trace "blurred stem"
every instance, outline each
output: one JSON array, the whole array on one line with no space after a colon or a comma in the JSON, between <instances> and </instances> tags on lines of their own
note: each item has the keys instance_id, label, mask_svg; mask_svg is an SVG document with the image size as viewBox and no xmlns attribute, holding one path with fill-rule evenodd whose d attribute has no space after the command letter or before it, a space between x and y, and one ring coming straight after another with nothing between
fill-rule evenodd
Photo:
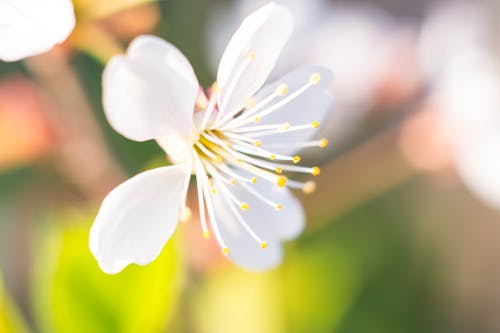
<instances>
[{"instance_id":1,"label":"blurred stem","mask_svg":"<svg viewBox=\"0 0 500 333\"><path fill-rule=\"evenodd\" d=\"M337 218L362 205L372 199L396 187L413 178L417 173L415 169L410 166L402 155L398 147L399 127L385 131L381 133L342 155L322 168L322 173L316 192L303 198L310 223L311 230L315 230Z\"/></svg>"},{"instance_id":2,"label":"blurred stem","mask_svg":"<svg viewBox=\"0 0 500 333\"><path fill-rule=\"evenodd\" d=\"M55 149L55 162L61 173L85 195L90 200L102 199L105 194L124 179L124 172L112 157L108 149L95 117L76 74L69 62L68 55L55 50L40 56L26 60L27 67L36 78L49 97L54 107L49 116L57 138L57 145Z\"/></svg>"}]
</instances>

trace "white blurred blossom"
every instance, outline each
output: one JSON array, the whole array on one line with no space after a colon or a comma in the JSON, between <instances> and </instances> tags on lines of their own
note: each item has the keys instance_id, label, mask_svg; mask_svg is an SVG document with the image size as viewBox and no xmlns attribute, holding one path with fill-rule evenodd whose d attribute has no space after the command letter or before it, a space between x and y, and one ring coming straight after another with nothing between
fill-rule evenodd
<instances>
[{"instance_id":1,"label":"white blurred blossom","mask_svg":"<svg viewBox=\"0 0 500 333\"><path fill-rule=\"evenodd\" d=\"M469 2L447 2L435 7L424 24L420 42L420 57L423 70L430 81L431 91L429 99L437 113L437 119L450 133L453 160L456 168L464 183L480 198L490 205L500 209L500 72L494 56L490 50L487 35L489 20L482 8Z\"/></svg>"},{"instance_id":2,"label":"white blurred blossom","mask_svg":"<svg viewBox=\"0 0 500 333\"><path fill-rule=\"evenodd\" d=\"M75 18L73 6L71 0L0 0L0 60L7 61L15 61L45 52L49 50L55 45L64 41L72 31L75 25Z\"/></svg>"}]
</instances>

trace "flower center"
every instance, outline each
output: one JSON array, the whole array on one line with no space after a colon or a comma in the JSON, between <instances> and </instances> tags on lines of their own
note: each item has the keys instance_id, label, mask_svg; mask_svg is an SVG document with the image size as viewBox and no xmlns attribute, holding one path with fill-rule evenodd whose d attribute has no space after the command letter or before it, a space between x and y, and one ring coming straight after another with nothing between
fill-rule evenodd
<instances>
[{"instance_id":1,"label":"flower center","mask_svg":"<svg viewBox=\"0 0 500 333\"><path fill-rule=\"evenodd\" d=\"M229 252L218 227L212 200L212 195L221 195L223 199L238 221L248 233L254 239L264 248L268 245L250 228L241 212L253 208L234 194L234 187L239 187L239 194L241 190L279 211L283 208L281 203L272 201L252 185L258 182L267 181L281 187L286 186L301 190L305 193L312 193L316 187L314 181L301 182L289 179L284 173L303 173L318 176L321 170L316 166L310 167L298 165L302 159L297 155L278 154L279 148L295 148L316 147L325 148L329 142L325 139L302 142L263 142L268 136L284 134L296 131L306 131L318 128L320 124L316 121L307 124L269 123L262 124L261 120L282 108L319 83L320 79L319 74L313 74L307 83L289 94L288 84L283 83L278 85L271 94L257 101L253 97L244 110L231 114L223 115L218 111L216 101L216 85L212 86L210 99L202 96L198 99L197 108L205 110L200 112L198 122L199 136L192 146L190 164L196 175L200 216L204 237L210 236L205 207L208 213L210 224L218 242L226 256Z\"/></svg>"}]
</instances>

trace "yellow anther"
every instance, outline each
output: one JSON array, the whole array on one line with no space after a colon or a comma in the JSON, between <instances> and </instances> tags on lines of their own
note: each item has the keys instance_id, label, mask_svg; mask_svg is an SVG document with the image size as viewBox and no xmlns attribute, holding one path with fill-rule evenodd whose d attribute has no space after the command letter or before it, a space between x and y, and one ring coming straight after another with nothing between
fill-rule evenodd
<instances>
[{"instance_id":1,"label":"yellow anther","mask_svg":"<svg viewBox=\"0 0 500 333\"><path fill-rule=\"evenodd\" d=\"M214 156L212 160L213 160L214 163L222 163L223 160L221 156L217 155L215 156Z\"/></svg>"},{"instance_id":2,"label":"yellow anther","mask_svg":"<svg viewBox=\"0 0 500 333\"><path fill-rule=\"evenodd\" d=\"M254 141L254 145L258 147L260 147L262 145L261 140L258 140L258 139Z\"/></svg>"},{"instance_id":3,"label":"yellow anther","mask_svg":"<svg viewBox=\"0 0 500 333\"><path fill-rule=\"evenodd\" d=\"M320 82L321 78L320 74L316 73L315 73L311 75L310 79L310 83L314 85L316 85Z\"/></svg>"},{"instance_id":4,"label":"yellow anther","mask_svg":"<svg viewBox=\"0 0 500 333\"><path fill-rule=\"evenodd\" d=\"M281 204L277 204L275 207L275 208L276 211L280 211L282 209L282 205Z\"/></svg>"},{"instance_id":5,"label":"yellow anther","mask_svg":"<svg viewBox=\"0 0 500 333\"><path fill-rule=\"evenodd\" d=\"M281 131L287 131L289 129L290 125L290 123L286 122L288 123L283 123L280 128Z\"/></svg>"},{"instance_id":6,"label":"yellow anther","mask_svg":"<svg viewBox=\"0 0 500 333\"><path fill-rule=\"evenodd\" d=\"M314 128L318 128L320 124L319 123L318 121L313 121L311 124L312 127Z\"/></svg>"},{"instance_id":7,"label":"yellow anther","mask_svg":"<svg viewBox=\"0 0 500 333\"><path fill-rule=\"evenodd\" d=\"M222 250L223 255L225 256L229 255L230 251L228 247L224 247Z\"/></svg>"},{"instance_id":8,"label":"yellow anther","mask_svg":"<svg viewBox=\"0 0 500 333\"><path fill-rule=\"evenodd\" d=\"M257 182L257 178L255 177L253 177L249 180L251 180L251 183L255 184Z\"/></svg>"},{"instance_id":9,"label":"yellow anther","mask_svg":"<svg viewBox=\"0 0 500 333\"><path fill-rule=\"evenodd\" d=\"M277 182L276 182L279 187L284 187L286 185L287 181L287 177L285 176L279 176L277 180Z\"/></svg>"},{"instance_id":10,"label":"yellow anther","mask_svg":"<svg viewBox=\"0 0 500 333\"><path fill-rule=\"evenodd\" d=\"M242 163L243 161L243 159L241 158L237 158L236 162L238 163Z\"/></svg>"},{"instance_id":11,"label":"yellow anther","mask_svg":"<svg viewBox=\"0 0 500 333\"><path fill-rule=\"evenodd\" d=\"M248 203L244 202L242 204L241 202L240 208L243 210L248 210L249 208L249 207Z\"/></svg>"},{"instance_id":12,"label":"yellow anther","mask_svg":"<svg viewBox=\"0 0 500 333\"><path fill-rule=\"evenodd\" d=\"M311 173L314 176L318 176L320 173L320 168L318 167L313 167Z\"/></svg>"},{"instance_id":13,"label":"yellow anther","mask_svg":"<svg viewBox=\"0 0 500 333\"><path fill-rule=\"evenodd\" d=\"M213 195L217 194L217 191L215 187L213 187L211 188L211 192Z\"/></svg>"},{"instance_id":14,"label":"yellow anther","mask_svg":"<svg viewBox=\"0 0 500 333\"><path fill-rule=\"evenodd\" d=\"M310 194L314 192L316 188L316 183L313 181L309 181L305 183L302 190L303 190L303 193L308 194Z\"/></svg>"},{"instance_id":15,"label":"yellow anther","mask_svg":"<svg viewBox=\"0 0 500 333\"><path fill-rule=\"evenodd\" d=\"M255 123L259 123L261 119L259 118L261 117L255 117L254 120Z\"/></svg>"},{"instance_id":16,"label":"yellow anther","mask_svg":"<svg viewBox=\"0 0 500 333\"><path fill-rule=\"evenodd\" d=\"M270 160L275 160L277 158L276 154L271 154L269 157Z\"/></svg>"},{"instance_id":17,"label":"yellow anther","mask_svg":"<svg viewBox=\"0 0 500 333\"><path fill-rule=\"evenodd\" d=\"M300 156L296 155L293 157L293 163L295 164L299 163L301 159Z\"/></svg>"},{"instance_id":18,"label":"yellow anther","mask_svg":"<svg viewBox=\"0 0 500 333\"><path fill-rule=\"evenodd\" d=\"M326 138L322 138L324 139L321 139L319 143L319 147L324 148L326 148L328 145L328 140Z\"/></svg>"},{"instance_id":19,"label":"yellow anther","mask_svg":"<svg viewBox=\"0 0 500 333\"><path fill-rule=\"evenodd\" d=\"M285 96L288 92L288 85L283 83L284 84L281 84L277 87L276 92L279 96Z\"/></svg>"},{"instance_id":20,"label":"yellow anther","mask_svg":"<svg viewBox=\"0 0 500 333\"><path fill-rule=\"evenodd\" d=\"M253 60L256 58L256 54L253 52L252 51L249 55L249 57L252 61Z\"/></svg>"},{"instance_id":21,"label":"yellow anther","mask_svg":"<svg viewBox=\"0 0 500 333\"><path fill-rule=\"evenodd\" d=\"M261 246L262 249L266 249L268 245L267 242L263 242L262 241Z\"/></svg>"},{"instance_id":22,"label":"yellow anther","mask_svg":"<svg viewBox=\"0 0 500 333\"><path fill-rule=\"evenodd\" d=\"M237 181L235 179L231 179L230 182L230 183L232 186L236 185Z\"/></svg>"},{"instance_id":23,"label":"yellow anther","mask_svg":"<svg viewBox=\"0 0 500 333\"><path fill-rule=\"evenodd\" d=\"M283 171L284 170L280 167L276 167L275 170L276 173L281 174Z\"/></svg>"},{"instance_id":24,"label":"yellow anther","mask_svg":"<svg viewBox=\"0 0 500 333\"><path fill-rule=\"evenodd\" d=\"M205 230L204 232L203 230L203 238L205 239L209 239L211 235L209 230Z\"/></svg>"},{"instance_id":25,"label":"yellow anther","mask_svg":"<svg viewBox=\"0 0 500 333\"><path fill-rule=\"evenodd\" d=\"M247 108L251 108L255 106L256 102L256 99L254 97L250 97L246 102L246 106Z\"/></svg>"},{"instance_id":26,"label":"yellow anther","mask_svg":"<svg viewBox=\"0 0 500 333\"><path fill-rule=\"evenodd\" d=\"M188 207L184 207L181 211L179 215L179 221L183 223L184 223L188 222L191 218L192 216L192 212L190 208Z\"/></svg>"}]
</instances>

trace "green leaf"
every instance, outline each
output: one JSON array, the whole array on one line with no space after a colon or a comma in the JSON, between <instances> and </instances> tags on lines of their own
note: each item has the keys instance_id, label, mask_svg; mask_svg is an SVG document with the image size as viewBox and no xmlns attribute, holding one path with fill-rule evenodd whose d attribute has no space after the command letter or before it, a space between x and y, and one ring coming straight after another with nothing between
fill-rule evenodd
<instances>
[{"instance_id":1,"label":"green leaf","mask_svg":"<svg viewBox=\"0 0 500 333\"><path fill-rule=\"evenodd\" d=\"M326 333L335 332L345 315L349 311L359 292L360 286L359 269L356 264L356 258L349 254L339 246L332 242L331 238L324 238L297 247L289 252L289 258L283 267L283 287L285 291L287 319L288 326L286 332L305 332Z\"/></svg>"},{"instance_id":2,"label":"green leaf","mask_svg":"<svg viewBox=\"0 0 500 333\"><path fill-rule=\"evenodd\" d=\"M88 234L92 220L75 213L64 217L58 227L53 227L43 231L41 237L41 248L35 268L35 314L43 332L52 333L78 332L109 333L161 332L169 322L175 310L184 279L185 267L178 240L170 239L159 258L146 267L130 266L118 275L107 275L99 269L88 248Z\"/></svg>"},{"instance_id":3,"label":"green leaf","mask_svg":"<svg viewBox=\"0 0 500 333\"><path fill-rule=\"evenodd\" d=\"M25 333L29 332L27 325L24 323L23 319L6 293L4 289L3 282L1 275L0 276L0 332L5 333Z\"/></svg>"}]
</instances>

